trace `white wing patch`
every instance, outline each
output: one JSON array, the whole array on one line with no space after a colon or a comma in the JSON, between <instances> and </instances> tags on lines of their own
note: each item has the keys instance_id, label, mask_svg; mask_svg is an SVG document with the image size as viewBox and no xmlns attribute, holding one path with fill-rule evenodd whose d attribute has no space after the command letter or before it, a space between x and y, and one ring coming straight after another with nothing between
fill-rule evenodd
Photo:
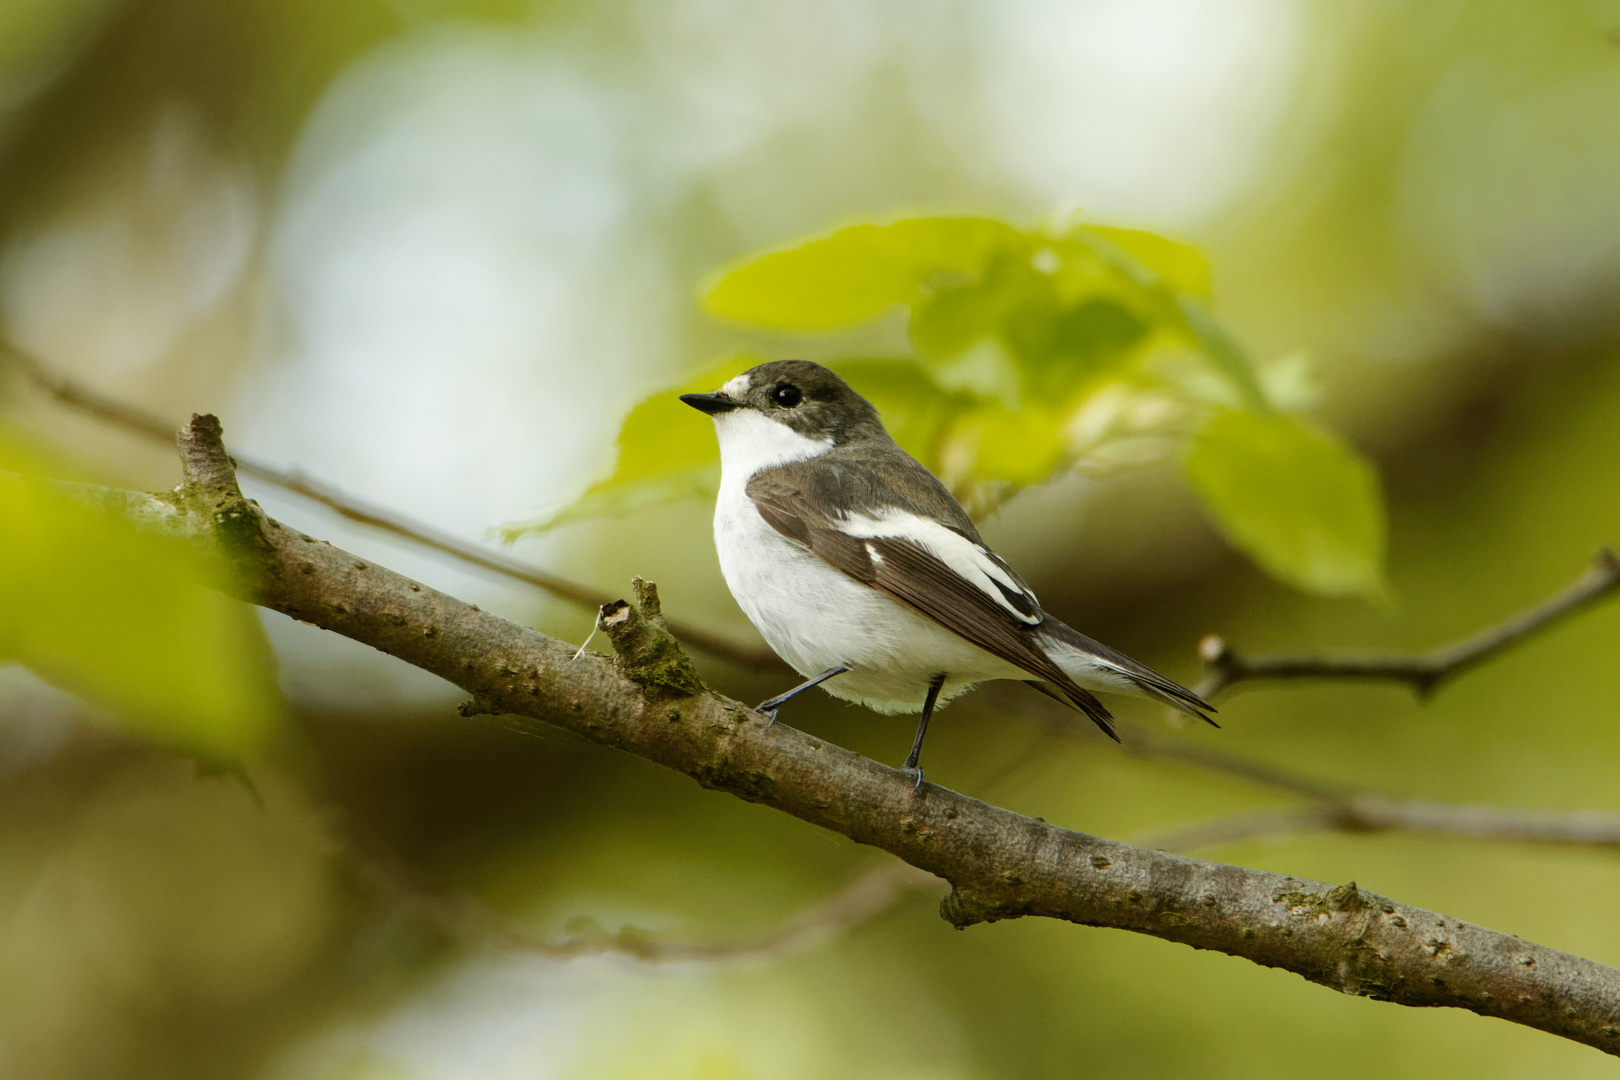
<instances>
[{"instance_id":1,"label":"white wing patch","mask_svg":"<svg viewBox=\"0 0 1620 1080\"><path fill-rule=\"evenodd\" d=\"M834 527L851 537L903 539L915 543L985 594L1020 621L1032 625L1042 622L1045 616L1039 612L1039 602L1030 590L1020 586L988 550L936 521L895 508L885 508L872 515L852 514L834 522ZM1008 593L1027 598L1036 611L1034 616L1021 611L1006 598Z\"/></svg>"}]
</instances>

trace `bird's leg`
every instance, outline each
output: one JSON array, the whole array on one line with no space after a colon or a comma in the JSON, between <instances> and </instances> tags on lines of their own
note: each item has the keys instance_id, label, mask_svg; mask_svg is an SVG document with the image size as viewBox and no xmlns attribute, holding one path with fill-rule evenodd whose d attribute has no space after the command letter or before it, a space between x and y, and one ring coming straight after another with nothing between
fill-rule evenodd
<instances>
[{"instance_id":1,"label":"bird's leg","mask_svg":"<svg viewBox=\"0 0 1620 1080\"><path fill-rule=\"evenodd\" d=\"M934 676L930 681L919 724L912 748L902 768L903 771L917 770L917 789L921 787L924 775L918 764L922 744L933 712L947 674L942 672Z\"/></svg>"},{"instance_id":2,"label":"bird's leg","mask_svg":"<svg viewBox=\"0 0 1620 1080\"><path fill-rule=\"evenodd\" d=\"M836 666L821 673L782 694L767 700L756 707L755 711L768 717L771 725L775 724L777 717L776 709L802 692L849 670L848 666Z\"/></svg>"}]
</instances>

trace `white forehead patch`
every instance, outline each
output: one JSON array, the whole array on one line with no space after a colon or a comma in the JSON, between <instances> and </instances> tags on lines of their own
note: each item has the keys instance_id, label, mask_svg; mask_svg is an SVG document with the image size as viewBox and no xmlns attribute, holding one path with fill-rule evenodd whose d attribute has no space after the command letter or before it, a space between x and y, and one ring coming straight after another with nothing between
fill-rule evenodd
<instances>
[{"instance_id":1,"label":"white forehead patch","mask_svg":"<svg viewBox=\"0 0 1620 1080\"><path fill-rule=\"evenodd\" d=\"M725 396L739 401L746 396L751 384L751 376L745 373L730 380L720 388L720 393Z\"/></svg>"}]
</instances>

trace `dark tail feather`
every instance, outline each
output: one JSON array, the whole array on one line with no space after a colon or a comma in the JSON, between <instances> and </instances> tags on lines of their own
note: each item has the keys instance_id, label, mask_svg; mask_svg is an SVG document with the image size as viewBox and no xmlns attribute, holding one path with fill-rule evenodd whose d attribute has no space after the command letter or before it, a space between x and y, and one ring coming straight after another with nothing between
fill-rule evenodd
<instances>
[{"instance_id":1,"label":"dark tail feather","mask_svg":"<svg viewBox=\"0 0 1620 1080\"><path fill-rule=\"evenodd\" d=\"M1082 712L1100 728L1102 732L1117 743L1122 741L1116 731L1113 717L1106 707L1093 695L1082 688L1076 687L1074 691L1065 690L1061 691L1044 682L1036 680L1025 680L1027 685L1058 702Z\"/></svg>"},{"instance_id":2,"label":"dark tail feather","mask_svg":"<svg viewBox=\"0 0 1620 1080\"><path fill-rule=\"evenodd\" d=\"M1088 653L1112 667L1150 697L1196 717L1215 727L1220 726L1207 715L1218 710L1186 688L1135 660L1074 630L1055 618L1048 617L1039 629L1083 653Z\"/></svg>"},{"instance_id":3,"label":"dark tail feather","mask_svg":"<svg viewBox=\"0 0 1620 1080\"><path fill-rule=\"evenodd\" d=\"M1183 697L1179 695L1174 696L1140 680L1133 678L1132 680L1146 695L1182 712L1195 716L1216 729L1222 727L1202 710L1216 711L1210 706L1189 692Z\"/></svg>"}]
</instances>

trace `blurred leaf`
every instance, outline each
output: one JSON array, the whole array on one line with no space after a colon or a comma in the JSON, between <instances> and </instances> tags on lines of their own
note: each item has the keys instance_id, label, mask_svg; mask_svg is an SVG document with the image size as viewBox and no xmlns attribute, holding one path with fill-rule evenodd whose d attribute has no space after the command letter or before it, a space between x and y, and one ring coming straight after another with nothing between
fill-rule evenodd
<instances>
[{"instance_id":1,"label":"blurred leaf","mask_svg":"<svg viewBox=\"0 0 1620 1080\"><path fill-rule=\"evenodd\" d=\"M1263 415L1272 412L1272 406L1250 361L1239 345L1213 318L1204 306L1189 298L1183 297L1178 299L1177 305L1189 331L1215 366L1230 379L1242 398L1244 406L1252 412Z\"/></svg>"},{"instance_id":2,"label":"blurred leaf","mask_svg":"<svg viewBox=\"0 0 1620 1080\"><path fill-rule=\"evenodd\" d=\"M1150 233L1097 226L1080 226L1068 235L1079 240L1145 291L1157 291L1162 298L1160 321L1177 321L1220 372L1232 382L1247 409L1262 414L1273 411L1257 375L1242 347L1209 315L1210 277L1206 262L1192 249Z\"/></svg>"},{"instance_id":3,"label":"blurred leaf","mask_svg":"<svg viewBox=\"0 0 1620 1080\"><path fill-rule=\"evenodd\" d=\"M1058 232L969 217L939 217L857 225L743 261L718 274L701 301L714 316L775 330L816 331L859 325L901 304L910 307L908 333L916 360L848 360L827 362L876 405L897 442L942 478L971 512L982 516L1022 487L1039 484L1087 459L1130 461L1159 456L1185 437L1189 419L1219 408L1188 456L1188 471L1222 528L1275 575L1313 591L1375 593L1380 589L1384 523L1377 482L1367 465L1329 437L1278 416L1246 354L1209 314L1211 267L1197 249L1149 232L1090 224ZM643 402L625 419L615 473L531 530L715 491L717 450L707 425L693 424L671 388ZM740 359L707 371L683 389L710 390L747 366ZM1126 390L1152 385L1146 396Z\"/></svg>"},{"instance_id":4,"label":"blurred leaf","mask_svg":"<svg viewBox=\"0 0 1620 1080\"><path fill-rule=\"evenodd\" d=\"M940 471L941 442L955 417L977 400L974 395L942 386L924 366L913 361L896 359L857 359L836 362L830 366L878 409L886 428L899 445L933 471Z\"/></svg>"},{"instance_id":5,"label":"blurred leaf","mask_svg":"<svg viewBox=\"0 0 1620 1080\"><path fill-rule=\"evenodd\" d=\"M261 746L273 727L280 708L267 647L254 612L211 587L227 570L181 541L139 530L99 490L0 472L0 659L19 661L50 682L110 711L134 734L214 757L237 758Z\"/></svg>"},{"instance_id":6,"label":"blurred leaf","mask_svg":"<svg viewBox=\"0 0 1620 1080\"><path fill-rule=\"evenodd\" d=\"M543 533L567 524L594 519L622 517L646 508L690 498L709 498L717 494L719 480L718 451L703 465L646 476L622 475L618 473L593 485L577 500L542 518L503 525L496 531L500 538L509 543L525 535Z\"/></svg>"},{"instance_id":7,"label":"blurred leaf","mask_svg":"<svg viewBox=\"0 0 1620 1080\"><path fill-rule=\"evenodd\" d=\"M997 342L1016 367L1019 393L1000 395L1014 406L1020 396L1049 403L1072 395L1088 380L1122 362L1147 333L1151 321L1164 319L1165 306L1157 297L1131 296L1143 290L1109 269L1084 245L1052 243L1043 247L1040 235L1027 235L992 259L978 282L930 290L914 305L909 330L917 354L941 367L989 339Z\"/></svg>"},{"instance_id":8,"label":"blurred leaf","mask_svg":"<svg viewBox=\"0 0 1620 1080\"><path fill-rule=\"evenodd\" d=\"M1089 299L1056 313L1056 317L1044 322L1031 318L1024 325L1038 328L1042 338L1027 343L1025 356L1039 356L1039 362L1026 362L1028 388L1036 400L1050 403L1064 399L1094 377L1112 371L1148 333L1148 323L1114 299Z\"/></svg>"},{"instance_id":9,"label":"blurred leaf","mask_svg":"<svg viewBox=\"0 0 1620 1080\"><path fill-rule=\"evenodd\" d=\"M39 83L38 72L49 68L61 53L69 48L114 6L112 0L9 0L0 6L0 86L10 82L14 84ZM19 103L15 98L23 96L12 89L4 106L11 109Z\"/></svg>"},{"instance_id":10,"label":"blurred leaf","mask_svg":"<svg viewBox=\"0 0 1620 1080\"><path fill-rule=\"evenodd\" d=\"M801 244L748 259L722 272L701 299L706 310L717 317L777 330L821 330L852 326L874 319L894 306L922 300L924 286L942 287L979 278L998 248L1023 242L1022 233L995 220L963 217L906 219L885 225L858 224Z\"/></svg>"},{"instance_id":11,"label":"blurred leaf","mask_svg":"<svg viewBox=\"0 0 1620 1080\"><path fill-rule=\"evenodd\" d=\"M1196 248L1147 231L1095 225L1083 225L1074 231L1089 238L1105 240L1150 272L1162 284L1175 292L1185 294L1207 303L1213 299L1212 274L1208 262Z\"/></svg>"},{"instance_id":12,"label":"blurred leaf","mask_svg":"<svg viewBox=\"0 0 1620 1080\"><path fill-rule=\"evenodd\" d=\"M613 472L587 489L578 499L541 518L502 526L498 533L509 542L524 535L548 531L566 523L601 517L621 516L651 506L683 498L713 495L718 489L718 449L712 424L678 399L682 393L712 391L736 375L761 362L757 357L734 356L695 374L677 387L658 390L638 403L621 422L617 440L618 454Z\"/></svg>"},{"instance_id":13,"label":"blurred leaf","mask_svg":"<svg viewBox=\"0 0 1620 1080\"><path fill-rule=\"evenodd\" d=\"M89 483L96 479L94 472L82 463L68 459L55 447L41 440L36 434L17 424L0 421L0 472L9 472Z\"/></svg>"},{"instance_id":14,"label":"blurred leaf","mask_svg":"<svg viewBox=\"0 0 1620 1080\"><path fill-rule=\"evenodd\" d=\"M957 356L981 340L997 334L1004 312L1004 297L994 290L976 286L955 286L931 292L921 297L913 307L907 328L912 345L922 357L935 360L948 360Z\"/></svg>"},{"instance_id":15,"label":"blurred leaf","mask_svg":"<svg viewBox=\"0 0 1620 1080\"><path fill-rule=\"evenodd\" d=\"M1325 595L1360 594L1374 598L1384 595L1385 519L1379 480L1372 466L1336 439L1289 417L1218 409L1195 435L1185 462L1188 477L1222 532L1274 576L1304 590Z\"/></svg>"},{"instance_id":16,"label":"blurred leaf","mask_svg":"<svg viewBox=\"0 0 1620 1080\"><path fill-rule=\"evenodd\" d=\"M1063 431L1063 416L1055 410L1034 405L1014 411L998 401L982 402L961 413L952 424L941 457L941 476L960 497L969 497L971 485L987 482L1021 488L1046 481L1066 461L1069 447Z\"/></svg>"},{"instance_id":17,"label":"blurred leaf","mask_svg":"<svg viewBox=\"0 0 1620 1080\"><path fill-rule=\"evenodd\" d=\"M499 531L508 541L580 520L624 515L647 507L684 498L712 497L718 489L718 445L711 423L679 401L679 394L714 390L729 379L762 361L756 357L738 356L700 372L678 386L660 389L638 403L621 423L617 466L611 475L591 486L578 500L539 520L506 525ZM964 411L982 401L976 395L943 387L921 364L904 359L852 359L829 364L875 405L895 441L930 468L939 472L941 447Z\"/></svg>"}]
</instances>

